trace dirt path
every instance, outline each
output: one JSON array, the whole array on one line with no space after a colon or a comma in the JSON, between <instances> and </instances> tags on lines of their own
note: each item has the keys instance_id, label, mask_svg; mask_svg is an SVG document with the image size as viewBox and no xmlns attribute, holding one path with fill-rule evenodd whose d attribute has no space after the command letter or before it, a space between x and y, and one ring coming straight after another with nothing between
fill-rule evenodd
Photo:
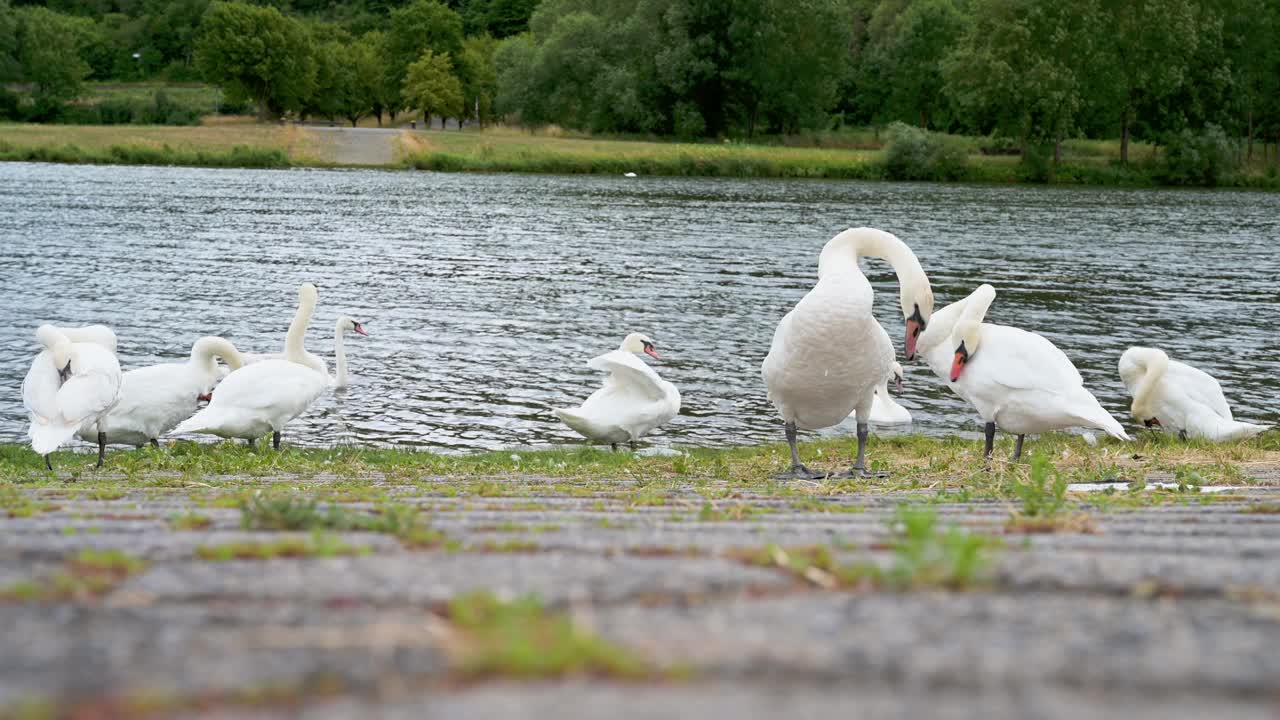
<instances>
[{"instance_id":1,"label":"dirt path","mask_svg":"<svg viewBox=\"0 0 1280 720\"><path fill-rule=\"evenodd\" d=\"M0 515L0 717L23 701L94 717L129 717L127 698L161 704L187 717L445 717L650 718L693 717L1274 718L1280 663L1280 488L1268 480L1203 505L1198 496L1169 494L1166 504L1111 509L1078 505L1086 520L1065 533L1009 534L1006 503L875 491L829 496L757 492L718 482L557 481L533 477L492 479L279 477L261 479L175 476L120 478L118 487L17 489ZM521 681L496 669L478 679L459 676L459 633L442 609L452 599L482 589L506 599L532 594L598 636L675 675L626 683L581 672L571 679ZM361 550L359 554L219 560L207 550L237 542L317 542L311 531L244 530L235 497L270 485L340 498L343 511L373 513L372 497L418 508L448 540L423 546L386 534L336 531L329 539ZM965 590L895 589L837 579L835 571L796 571L770 542L801 558L803 547L826 547L837 565L900 566L891 521L903 501L933 509L939 525L1001 538L985 582ZM94 567L79 554L86 549L120 551L146 564L66 596L73 577Z\"/></svg>"},{"instance_id":2,"label":"dirt path","mask_svg":"<svg viewBox=\"0 0 1280 720\"><path fill-rule=\"evenodd\" d=\"M397 129L387 128L306 127L308 131L314 133L327 156L326 160L342 166L357 166L374 167L389 166L395 162L396 139L401 131Z\"/></svg>"}]
</instances>

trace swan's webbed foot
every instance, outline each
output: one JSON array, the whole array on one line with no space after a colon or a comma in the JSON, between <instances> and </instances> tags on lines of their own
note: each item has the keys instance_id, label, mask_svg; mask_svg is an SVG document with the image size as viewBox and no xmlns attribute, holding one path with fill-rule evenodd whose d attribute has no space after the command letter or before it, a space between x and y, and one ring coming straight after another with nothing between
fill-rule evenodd
<instances>
[{"instance_id":1,"label":"swan's webbed foot","mask_svg":"<svg viewBox=\"0 0 1280 720\"><path fill-rule=\"evenodd\" d=\"M777 480L821 480L830 476L825 472L818 472L811 470L802 464L797 464L790 467L789 471L773 476Z\"/></svg>"},{"instance_id":2,"label":"swan's webbed foot","mask_svg":"<svg viewBox=\"0 0 1280 720\"><path fill-rule=\"evenodd\" d=\"M864 465L856 464L847 471L839 474L837 477L844 478L858 478L862 479L877 478L886 478L890 476L890 473L885 471L870 471Z\"/></svg>"}]
</instances>

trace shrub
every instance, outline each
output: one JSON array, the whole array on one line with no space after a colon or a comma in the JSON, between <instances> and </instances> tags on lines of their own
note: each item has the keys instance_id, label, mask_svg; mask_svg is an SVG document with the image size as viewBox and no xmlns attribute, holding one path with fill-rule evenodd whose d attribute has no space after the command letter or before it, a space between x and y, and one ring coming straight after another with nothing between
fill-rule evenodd
<instances>
[{"instance_id":1,"label":"shrub","mask_svg":"<svg viewBox=\"0 0 1280 720\"><path fill-rule=\"evenodd\" d=\"M1157 179L1162 183L1172 185L1194 185L1215 186L1228 174L1238 168L1236 141L1229 138L1220 126L1210 123L1198 134L1186 129L1167 138L1165 155L1156 172Z\"/></svg>"},{"instance_id":2,"label":"shrub","mask_svg":"<svg viewBox=\"0 0 1280 720\"><path fill-rule=\"evenodd\" d=\"M967 151L958 139L934 133L899 122L889 125L884 161L886 176L892 180L930 180L943 181L960 179L965 176L967 161Z\"/></svg>"}]
</instances>

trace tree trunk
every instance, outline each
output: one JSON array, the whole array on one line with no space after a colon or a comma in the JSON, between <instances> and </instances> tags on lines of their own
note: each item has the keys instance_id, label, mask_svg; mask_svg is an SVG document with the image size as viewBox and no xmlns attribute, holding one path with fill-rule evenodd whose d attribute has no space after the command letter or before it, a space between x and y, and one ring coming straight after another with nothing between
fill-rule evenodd
<instances>
[{"instance_id":1,"label":"tree trunk","mask_svg":"<svg viewBox=\"0 0 1280 720\"><path fill-rule=\"evenodd\" d=\"M1252 161L1253 153L1253 143L1254 129L1252 108L1248 112L1248 125L1247 146L1246 161Z\"/></svg>"},{"instance_id":2,"label":"tree trunk","mask_svg":"<svg viewBox=\"0 0 1280 720\"><path fill-rule=\"evenodd\" d=\"M350 118L351 124L354 129L358 126L358 118Z\"/></svg>"},{"instance_id":3,"label":"tree trunk","mask_svg":"<svg viewBox=\"0 0 1280 720\"><path fill-rule=\"evenodd\" d=\"M920 125L921 129L928 130L928 113L923 107L920 111Z\"/></svg>"},{"instance_id":4,"label":"tree trunk","mask_svg":"<svg viewBox=\"0 0 1280 720\"><path fill-rule=\"evenodd\" d=\"M1120 160L1122 164L1127 165L1128 161L1129 129L1129 109L1127 106L1122 113L1121 145L1120 150Z\"/></svg>"},{"instance_id":5,"label":"tree trunk","mask_svg":"<svg viewBox=\"0 0 1280 720\"><path fill-rule=\"evenodd\" d=\"M1055 139L1053 155L1053 164L1055 167L1059 165L1061 160L1061 152L1062 138L1060 133Z\"/></svg>"}]
</instances>

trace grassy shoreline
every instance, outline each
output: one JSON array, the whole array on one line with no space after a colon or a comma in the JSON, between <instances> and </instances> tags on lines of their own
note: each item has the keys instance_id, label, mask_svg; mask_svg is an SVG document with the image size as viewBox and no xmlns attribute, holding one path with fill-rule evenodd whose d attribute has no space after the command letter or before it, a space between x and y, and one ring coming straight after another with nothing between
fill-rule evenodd
<instances>
[{"instance_id":1,"label":"grassy shoreline","mask_svg":"<svg viewBox=\"0 0 1280 720\"><path fill-rule=\"evenodd\" d=\"M178 440L158 449L110 450L104 470L93 469L94 456L66 450L53 453L54 474L45 470L42 459L25 445L0 444L0 483L62 484L66 478L115 482L165 475L178 481L209 482L211 478L269 478L274 475L331 476L356 479L375 475L410 482L423 478L454 478L471 482L503 476L541 477L550 482L565 480L621 480L718 482L743 486L777 485L774 475L789 466L788 450L783 443L723 448L683 448L677 456L644 456L585 446L541 450L501 451L448 456L427 451L340 447L329 449L286 448L279 452L262 447L251 449L242 443L197 443ZM1251 484L1249 467L1280 468L1280 439L1275 432L1235 444L1184 443L1159 434L1146 433L1135 443L1120 443L1107 439L1092 447L1077 436L1051 433L1028 444L1028 455L1044 455L1070 482L1090 482L1106 479L1139 483L1152 473L1195 484ZM855 489L868 486L905 491L927 488L985 488L1007 476L1025 473L1029 464L1008 462L1013 440L1005 437L997 445L991 473L983 469L980 442L956 438L937 438L915 435L873 439L868 453L873 469L891 472L889 479L868 481L830 478L815 487ZM834 438L802 443L802 457L811 467L839 471L853 464L855 447L849 439Z\"/></svg>"},{"instance_id":2,"label":"grassy shoreline","mask_svg":"<svg viewBox=\"0 0 1280 720\"><path fill-rule=\"evenodd\" d=\"M379 167L450 172L502 172L544 174L625 174L694 177L887 180L883 149L873 149L875 140L843 145L806 147L785 144L689 143L559 136L497 128L484 131L402 131L363 139L393 144L392 162ZM316 132L304 127L229 122L196 127L37 125L0 124L0 161L28 161L64 163L269 168L346 166L336 160L335 144L343 141L341 134ZM1135 161L1126 167L1115 164L1113 142L1077 141L1066 143L1063 163L1054 170L1051 185L1134 187L1159 187L1153 168L1154 149L1147 145L1134 148ZM998 184L1036 184L1017 156L980 154L977 140L970 138L966 164L952 182ZM1224 179L1218 186L1280 190L1280 176L1270 166L1256 164Z\"/></svg>"}]
</instances>

